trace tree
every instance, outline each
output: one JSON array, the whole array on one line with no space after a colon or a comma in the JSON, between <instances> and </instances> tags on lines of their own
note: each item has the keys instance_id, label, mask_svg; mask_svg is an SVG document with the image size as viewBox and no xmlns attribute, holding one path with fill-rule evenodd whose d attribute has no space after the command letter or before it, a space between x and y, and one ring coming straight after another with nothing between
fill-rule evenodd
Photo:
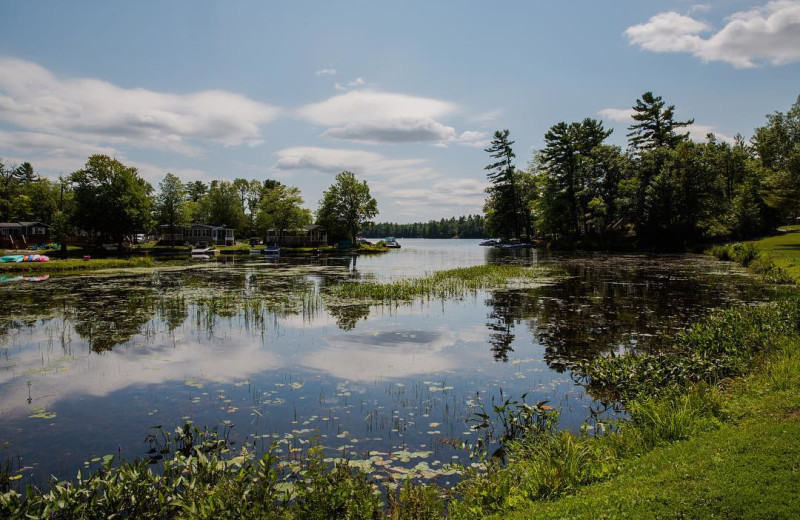
<instances>
[{"instance_id":1,"label":"tree","mask_svg":"<svg viewBox=\"0 0 800 520\"><path fill-rule=\"evenodd\" d=\"M328 190L324 192L316 214L317 223L325 227L331 238L338 236L349 238L355 245L356 234L359 229L378 214L377 201L370 195L370 191L366 181L359 182L353 173L348 171L343 171L336 176L335 182Z\"/></svg>"},{"instance_id":2,"label":"tree","mask_svg":"<svg viewBox=\"0 0 800 520\"><path fill-rule=\"evenodd\" d=\"M212 225L224 225L236 229L242 229L246 224L238 191L231 182L214 180L210 184L208 191L199 201L195 217L202 223Z\"/></svg>"},{"instance_id":3,"label":"tree","mask_svg":"<svg viewBox=\"0 0 800 520\"><path fill-rule=\"evenodd\" d=\"M665 108L665 103L660 96L654 96L652 92L645 92L633 108L634 112L632 117L636 122L630 125L628 135L630 147L638 151L647 151L663 147L674 148L679 143L688 139L689 133L676 133L677 129L683 128L694 123L694 118L684 122L674 121L674 114L675 106L671 105Z\"/></svg>"},{"instance_id":4,"label":"tree","mask_svg":"<svg viewBox=\"0 0 800 520\"><path fill-rule=\"evenodd\" d=\"M800 217L800 95L787 113L777 112L767 116L767 124L756 129L752 142L761 164L769 171L769 183L772 189L772 195L768 201L771 205L780 211L783 218L790 217L794 219Z\"/></svg>"},{"instance_id":5,"label":"tree","mask_svg":"<svg viewBox=\"0 0 800 520\"><path fill-rule=\"evenodd\" d=\"M153 202L151 194L153 190L151 185L139 176L136 168L126 166L120 162L105 155L92 155L87 161L84 168L71 174L70 180L74 187L75 211L73 217L76 226L86 230L99 232L104 237L109 237L120 243L125 235L148 229L150 225Z\"/></svg>"},{"instance_id":6,"label":"tree","mask_svg":"<svg viewBox=\"0 0 800 520\"><path fill-rule=\"evenodd\" d=\"M167 173L159 185L159 193L156 199L155 210L156 218L158 225L166 225L173 229L187 225L190 221L190 216L187 210L186 189L184 185L178 177L171 173Z\"/></svg>"},{"instance_id":7,"label":"tree","mask_svg":"<svg viewBox=\"0 0 800 520\"><path fill-rule=\"evenodd\" d=\"M206 194L208 190L208 186L200 180L188 182L185 186L185 190L189 201L196 203Z\"/></svg>"},{"instance_id":8,"label":"tree","mask_svg":"<svg viewBox=\"0 0 800 520\"><path fill-rule=\"evenodd\" d=\"M278 244L282 242L284 230L298 228L311 223L311 212L307 209L302 207L303 202L299 188L279 184L273 188L265 191L264 196L258 206L258 215L256 219L256 228L262 236L268 235L267 231L271 228L277 229L279 237Z\"/></svg>"},{"instance_id":9,"label":"tree","mask_svg":"<svg viewBox=\"0 0 800 520\"><path fill-rule=\"evenodd\" d=\"M496 131L489 147L484 150L496 161L483 168L488 171L487 177L493 184L486 190L489 195L484 207L484 212L487 217L487 223L490 229L505 237L521 237L523 226L526 230L527 237L532 237L529 214L523 209L515 179L515 169L512 161L515 156L511 147L516 142L509 140L510 131L506 129L502 131Z\"/></svg>"},{"instance_id":10,"label":"tree","mask_svg":"<svg viewBox=\"0 0 800 520\"><path fill-rule=\"evenodd\" d=\"M588 224L593 219L589 215L589 202L598 197L604 174L607 173L603 167L609 165L605 162L608 158L595 151L613 131L604 129L602 122L588 118L580 122L567 123L561 122L551 127L545 135L546 145L540 156L540 167L545 175L545 190L548 195L543 203L551 206L544 213L548 219L564 221L566 225L561 227L554 222L545 223L548 229L562 229L574 235L587 232Z\"/></svg>"},{"instance_id":11,"label":"tree","mask_svg":"<svg viewBox=\"0 0 800 520\"><path fill-rule=\"evenodd\" d=\"M21 182L21 174L18 167L14 167L4 164L0 159L0 218L7 222L11 220L13 205L13 199L18 192Z\"/></svg>"}]
</instances>

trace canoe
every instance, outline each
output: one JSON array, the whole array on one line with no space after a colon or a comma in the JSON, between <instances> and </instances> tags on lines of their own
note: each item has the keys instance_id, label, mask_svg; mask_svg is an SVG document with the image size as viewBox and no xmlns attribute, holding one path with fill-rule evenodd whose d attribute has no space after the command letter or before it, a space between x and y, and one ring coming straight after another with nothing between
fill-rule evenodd
<instances>
[{"instance_id":1,"label":"canoe","mask_svg":"<svg viewBox=\"0 0 800 520\"><path fill-rule=\"evenodd\" d=\"M45 262L49 261L49 257L42 255L32 254L34 255L12 255L0 257L0 262L5 263L37 262Z\"/></svg>"}]
</instances>

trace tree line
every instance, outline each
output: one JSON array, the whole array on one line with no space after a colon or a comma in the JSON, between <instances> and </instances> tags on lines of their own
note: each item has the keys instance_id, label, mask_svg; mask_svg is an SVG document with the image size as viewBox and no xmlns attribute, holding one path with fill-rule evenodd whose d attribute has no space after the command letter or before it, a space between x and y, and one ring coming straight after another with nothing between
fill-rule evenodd
<instances>
[{"instance_id":1,"label":"tree line","mask_svg":"<svg viewBox=\"0 0 800 520\"><path fill-rule=\"evenodd\" d=\"M452 217L448 219L432 220L407 224L389 223L369 223L362 228L360 233L369 238L381 238L390 236L412 238L482 238L486 236L484 229L484 217L480 215L467 215L469 216Z\"/></svg>"},{"instance_id":2,"label":"tree line","mask_svg":"<svg viewBox=\"0 0 800 520\"><path fill-rule=\"evenodd\" d=\"M299 188L285 185L275 180L213 180L207 183L197 180L184 183L175 174L167 173L155 191L152 185L140 176L137 169L105 155L96 154L89 157L83 168L56 180L46 178L36 173L32 165L27 162L17 166L0 163L0 217L4 222L38 221L51 225L51 237L63 243L72 232L82 230L102 241L122 242L134 234L159 234L160 227L178 228L191 224L224 225L235 230L238 237L263 237L274 234L281 238L285 230L297 229L314 222L324 226L331 241L346 238L354 241L358 229L378 213L377 202L371 195L366 181L359 181L352 172L344 171L337 175L334 183L324 192L315 215L306 208Z\"/></svg>"},{"instance_id":3,"label":"tree line","mask_svg":"<svg viewBox=\"0 0 800 520\"><path fill-rule=\"evenodd\" d=\"M659 247L683 247L702 242L742 238L767 232L782 222L795 222L800 214L800 97L787 112L768 115L765 125L757 128L749 143L739 134L729 143L709 133L703 143L692 142L686 129L694 120L677 121L674 105L669 105L659 96L647 91L635 102L626 151L605 142L612 132L595 119L553 125L545 134L545 147L536 152L525 170L513 166L514 153L508 130L495 132L491 145L486 149L493 161L486 167L490 183L484 208L488 233L509 238L543 237L559 245L610 245L614 242Z\"/></svg>"}]
</instances>

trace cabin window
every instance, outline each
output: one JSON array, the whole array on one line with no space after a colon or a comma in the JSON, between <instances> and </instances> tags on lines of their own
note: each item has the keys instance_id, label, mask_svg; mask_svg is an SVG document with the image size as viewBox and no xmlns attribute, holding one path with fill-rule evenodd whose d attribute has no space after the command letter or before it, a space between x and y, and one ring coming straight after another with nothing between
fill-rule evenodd
<instances>
[{"instance_id":1,"label":"cabin window","mask_svg":"<svg viewBox=\"0 0 800 520\"><path fill-rule=\"evenodd\" d=\"M32 230L32 235L45 235L47 230L43 227L33 227Z\"/></svg>"}]
</instances>

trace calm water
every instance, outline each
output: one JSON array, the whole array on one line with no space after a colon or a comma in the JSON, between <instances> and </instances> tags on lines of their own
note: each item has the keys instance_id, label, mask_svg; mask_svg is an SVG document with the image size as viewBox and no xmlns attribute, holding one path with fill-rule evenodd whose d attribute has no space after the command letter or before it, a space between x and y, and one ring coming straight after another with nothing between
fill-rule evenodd
<instances>
[{"instance_id":1,"label":"calm water","mask_svg":"<svg viewBox=\"0 0 800 520\"><path fill-rule=\"evenodd\" d=\"M199 426L233 422L231 439L263 447L277 439L285 457L301 456L314 437L334 456L344 456L385 475L407 472L430 478L447 462L467 455L449 445L451 440L469 440L474 436L465 420L480 399L529 393L529 402L547 400L561 411L561 426L575 430L589 415L589 407L596 404L571 377L570 366L575 360L623 349L658 348L691 320L713 308L766 298L765 289L725 264L700 256L550 255L535 251L502 252L478 246L475 240L402 240L403 249L376 256L274 261L238 257L184 269L137 274L54 277L39 283L19 282L0 285L0 429L0 456L23 468L24 479L42 483L52 474L67 479L102 455L145 456L149 446L142 441L155 424L171 430L189 419ZM400 306L354 305L327 308L319 296L329 285L363 277L388 280L490 262L559 265L568 275L537 288L482 292L460 300L416 302Z\"/></svg>"}]
</instances>

